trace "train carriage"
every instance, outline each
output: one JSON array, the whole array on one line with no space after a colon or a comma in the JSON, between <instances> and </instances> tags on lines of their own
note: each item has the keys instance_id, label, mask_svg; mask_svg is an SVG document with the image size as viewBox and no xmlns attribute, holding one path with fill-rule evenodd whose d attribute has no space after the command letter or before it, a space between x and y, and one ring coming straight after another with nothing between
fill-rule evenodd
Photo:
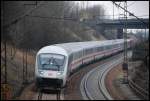
<instances>
[{"instance_id":1,"label":"train carriage","mask_svg":"<svg viewBox=\"0 0 150 101\"><path fill-rule=\"evenodd\" d=\"M35 74L36 82L37 86L57 86L63 87L66 85L66 81L67 81L71 73L72 73L76 70L82 65L86 64L92 61L108 56L123 50L123 44L124 40L122 39L118 39L116 40L98 41L79 42L66 43L60 44L56 44L49 46L44 47L39 50L36 56ZM128 43L130 43L130 39L128 39Z\"/></svg>"}]
</instances>

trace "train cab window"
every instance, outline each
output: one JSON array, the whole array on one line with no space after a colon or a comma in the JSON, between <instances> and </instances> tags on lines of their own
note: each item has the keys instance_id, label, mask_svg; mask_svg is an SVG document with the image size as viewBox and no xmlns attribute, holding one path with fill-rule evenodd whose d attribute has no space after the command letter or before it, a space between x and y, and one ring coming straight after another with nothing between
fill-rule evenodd
<instances>
[{"instance_id":1,"label":"train cab window","mask_svg":"<svg viewBox=\"0 0 150 101\"><path fill-rule=\"evenodd\" d=\"M65 56L57 54L53 54L47 53L44 54L45 53L39 55L39 67L38 65L39 69L45 70L49 70L60 71L64 70L64 68L63 64L64 66Z\"/></svg>"}]
</instances>

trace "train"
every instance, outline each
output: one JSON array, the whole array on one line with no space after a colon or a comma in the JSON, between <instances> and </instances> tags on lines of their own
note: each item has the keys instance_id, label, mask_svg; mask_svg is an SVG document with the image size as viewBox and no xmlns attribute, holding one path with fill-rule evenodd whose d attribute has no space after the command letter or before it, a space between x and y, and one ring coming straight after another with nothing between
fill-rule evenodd
<instances>
[{"instance_id":1,"label":"train","mask_svg":"<svg viewBox=\"0 0 150 101\"><path fill-rule=\"evenodd\" d=\"M52 87L65 87L68 81L70 76L78 69L84 65L96 60L112 55L118 52L123 51L124 47L124 40L122 39L114 39L116 40L97 41L76 42L72 42L68 43L57 44L46 46L42 48L38 51L36 55L35 70L35 83L37 87L43 87L47 86ZM127 39L128 47L129 49L132 45L132 39Z\"/></svg>"}]
</instances>

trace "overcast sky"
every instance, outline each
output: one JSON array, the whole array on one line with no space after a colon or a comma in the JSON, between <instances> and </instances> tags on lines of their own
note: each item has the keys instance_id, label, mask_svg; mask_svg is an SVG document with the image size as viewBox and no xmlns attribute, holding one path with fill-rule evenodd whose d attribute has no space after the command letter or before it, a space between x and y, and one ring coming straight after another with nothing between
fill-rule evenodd
<instances>
[{"instance_id":1,"label":"overcast sky","mask_svg":"<svg viewBox=\"0 0 150 101\"><path fill-rule=\"evenodd\" d=\"M149 1L127 1L127 10L134 14L134 15L139 17L142 18L149 18ZM106 13L105 15L109 15L113 15L113 3L110 1L84 1L84 6L86 7L96 5L103 5L104 8ZM121 8L118 9L114 4L114 15L117 15L113 17L116 18L117 19L119 18L119 14L124 14L124 10L119 9ZM133 30L131 31L136 32L138 30L146 31L143 29L128 29L128 31L129 31ZM122 2L121 1L120 6L124 7L124 2ZM83 7L83 1L76 1L80 3L78 4L82 4ZM136 18L134 17L129 16L131 17L129 17L128 15L128 18ZM112 20L113 16L109 16ZM119 2L115 2L118 4L119 4ZM105 16L107 17L108 17L108 16ZM147 30L149 30L148 28Z\"/></svg>"},{"instance_id":2,"label":"overcast sky","mask_svg":"<svg viewBox=\"0 0 150 101\"><path fill-rule=\"evenodd\" d=\"M127 6L128 11L129 11L135 15L143 18L149 18L149 1L127 1L128 8ZM91 6L96 5L98 4L103 5L104 8L106 12L106 15L113 15L113 3L110 1L84 1L84 5L87 6ZM116 15L115 18L118 18L119 14L123 14L123 10L119 9L114 5L114 15ZM124 5L124 2L120 2L122 3L120 4L123 8ZM115 2L118 4L119 4L119 2ZM112 19L112 16L111 17Z\"/></svg>"}]
</instances>

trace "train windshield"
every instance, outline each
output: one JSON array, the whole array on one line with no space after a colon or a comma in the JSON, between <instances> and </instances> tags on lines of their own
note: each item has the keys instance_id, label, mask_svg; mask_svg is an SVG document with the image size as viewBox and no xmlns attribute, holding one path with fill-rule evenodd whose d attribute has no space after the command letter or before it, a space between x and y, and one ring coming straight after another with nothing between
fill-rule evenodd
<instances>
[{"instance_id":1,"label":"train windshield","mask_svg":"<svg viewBox=\"0 0 150 101\"><path fill-rule=\"evenodd\" d=\"M40 63L39 61L40 65L39 68L43 70L50 70L59 71L63 71L65 56L57 54L51 54L45 53L47 54L41 54L39 55L39 59Z\"/></svg>"}]
</instances>

